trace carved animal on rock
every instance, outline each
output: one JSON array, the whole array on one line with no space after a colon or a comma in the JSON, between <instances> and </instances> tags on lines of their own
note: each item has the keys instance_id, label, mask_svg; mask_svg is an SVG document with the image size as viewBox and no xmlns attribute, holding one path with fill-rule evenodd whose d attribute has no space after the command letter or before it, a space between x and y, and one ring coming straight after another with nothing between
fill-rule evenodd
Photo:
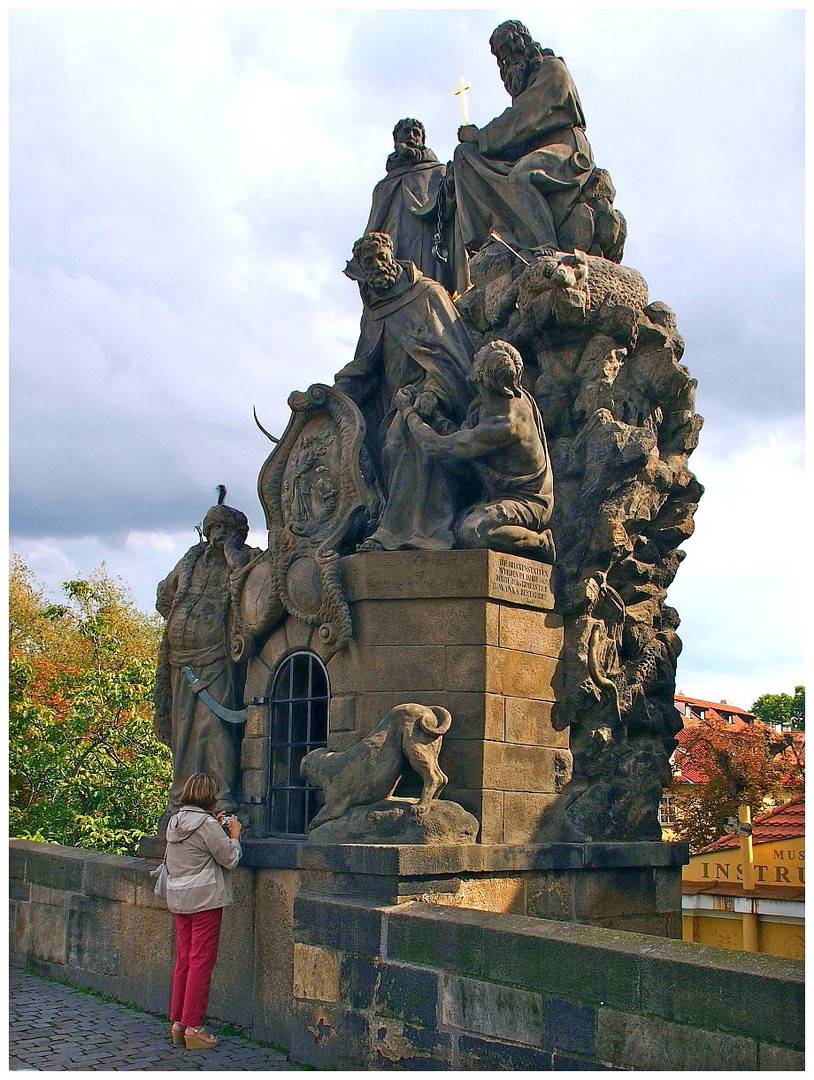
<instances>
[{"instance_id":1,"label":"carved animal on rock","mask_svg":"<svg viewBox=\"0 0 814 1080\"><path fill-rule=\"evenodd\" d=\"M517 305L521 312L530 306L540 308L544 314L550 313L560 326L581 326L592 321L602 311L616 306L629 307L639 315L648 304L648 286L643 276L633 269L577 250L572 254L561 252L541 257L520 277ZM543 321L538 311L537 318L538 324Z\"/></svg>"},{"instance_id":2,"label":"carved animal on rock","mask_svg":"<svg viewBox=\"0 0 814 1080\"><path fill-rule=\"evenodd\" d=\"M414 809L416 814L423 815L447 783L448 778L440 769L438 761L443 735L449 730L452 720L450 713L442 707L407 703L393 708L382 718L372 732L358 744L344 751L335 751L319 748L305 755L300 766L301 777L324 792L325 804L309 824L309 831L323 823L340 817L353 807L377 802L390 796L408 765L417 772L422 782L422 793Z\"/></svg>"}]
</instances>

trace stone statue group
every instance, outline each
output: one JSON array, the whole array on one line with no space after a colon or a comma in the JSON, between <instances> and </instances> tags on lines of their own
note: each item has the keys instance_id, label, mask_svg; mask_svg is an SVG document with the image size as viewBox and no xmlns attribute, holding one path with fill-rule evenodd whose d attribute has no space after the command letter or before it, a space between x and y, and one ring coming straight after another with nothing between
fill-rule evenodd
<instances>
[{"instance_id":1,"label":"stone statue group","mask_svg":"<svg viewBox=\"0 0 814 1080\"><path fill-rule=\"evenodd\" d=\"M702 489L685 465L702 425L694 410L695 382L681 363L683 344L669 307L648 301L647 283L635 270L620 265L627 231L608 172L595 166L577 90L563 61L534 41L524 24L511 20L498 25L489 41L512 104L485 126L462 125L452 162L442 165L427 144L424 124L412 117L397 121L385 176L374 188L369 219L344 272L359 285L363 308L356 354L336 375L333 387L318 385L289 399L295 419L261 473L261 500L278 537L264 554L246 546L247 519L220 500L203 521L203 536L159 587L158 609L167 619L157 684L157 727L174 751L173 805L185 777L196 770L215 773L221 786L218 808L234 810L238 777L238 734L246 653L234 648L236 611L248 568L272 584L254 590L266 606L243 639L253 645L285 611L320 628L340 648L351 622L338 585L339 556L356 551L492 549L557 565L560 605L566 620L565 682L557 706L575 752L573 819L619 818L607 835L658 833L655 811L673 735L677 615L664 602ZM603 617L598 593L617 598L614 620ZM645 826L618 800L628 788ZM345 454L352 441L356 480L350 485ZM646 799L638 797L644 779L654 779ZM552 456L559 485L555 512Z\"/></svg>"}]
</instances>

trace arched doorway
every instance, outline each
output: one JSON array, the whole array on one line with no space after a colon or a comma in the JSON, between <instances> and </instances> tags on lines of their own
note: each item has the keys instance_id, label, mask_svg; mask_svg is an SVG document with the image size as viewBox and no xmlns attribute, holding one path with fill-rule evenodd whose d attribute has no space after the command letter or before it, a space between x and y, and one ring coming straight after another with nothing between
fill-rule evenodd
<instances>
[{"instance_id":1,"label":"arched doorway","mask_svg":"<svg viewBox=\"0 0 814 1080\"><path fill-rule=\"evenodd\" d=\"M329 700L330 696L328 674L322 661L313 653L301 651L290 654L282 661L275 675L269 699L270 717L270 751L268 805L268 832L272 835L302 836L306 834L308 823L322 805L322 793L308 784L300 776L300 761L310 750L327 745Z\"/></svg>"}]
</instances>

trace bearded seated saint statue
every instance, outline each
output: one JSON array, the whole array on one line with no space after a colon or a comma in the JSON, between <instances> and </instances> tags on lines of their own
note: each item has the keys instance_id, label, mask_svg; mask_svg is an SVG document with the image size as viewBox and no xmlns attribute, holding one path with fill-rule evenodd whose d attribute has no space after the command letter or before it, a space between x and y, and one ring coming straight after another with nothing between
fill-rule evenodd
<instances>
[{"instance_id":1,"label":"bearded seated saint statue","mask_svg":"<svg viewBox=\"0 0 814 1080\"><path fill-rule=\"evenodd\" d=\"M460 128L451 171L436 197L429 199L418 213L431 220L439 214L446 221L445 236L456 293L463 294L470 285L469 258L496 234L518 252L573 250L575 245L595 253L595 210L584 203L600 200L605 214L616 227L615 239L606 241L610 250L601 252L606 258L621 258L620 236L625 220L609 207L613 197L612 183L604 170L595 170L591 147L585 133L585 120L577 90L564 62L532 39L525 25L513 20L501 24L491 35L490 44L512 104L500 115L482 127L466 124Z\"/></svg>"}]
</instances>

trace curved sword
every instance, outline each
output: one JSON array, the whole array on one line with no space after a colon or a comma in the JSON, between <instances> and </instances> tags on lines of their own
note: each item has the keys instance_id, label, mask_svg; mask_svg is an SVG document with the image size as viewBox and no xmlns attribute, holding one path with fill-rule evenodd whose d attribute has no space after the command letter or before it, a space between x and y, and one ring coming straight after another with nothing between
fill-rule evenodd
<instances>
[{"instance_id":1,"label":"curved sword","mask_svg":"<svg viewBox=\"0 0 814 1080\"><path fill-rule=\"evenodd\" d=\"M192 690L215 715L226 722L233 724L240 724L245 722L247 718L247 710L231 710L218 703L205 688L196 689L196 685L201 682L200 678L196 675L191 667L185 666L180 669L191 686Z\"/></svg>"}]
</instances>

